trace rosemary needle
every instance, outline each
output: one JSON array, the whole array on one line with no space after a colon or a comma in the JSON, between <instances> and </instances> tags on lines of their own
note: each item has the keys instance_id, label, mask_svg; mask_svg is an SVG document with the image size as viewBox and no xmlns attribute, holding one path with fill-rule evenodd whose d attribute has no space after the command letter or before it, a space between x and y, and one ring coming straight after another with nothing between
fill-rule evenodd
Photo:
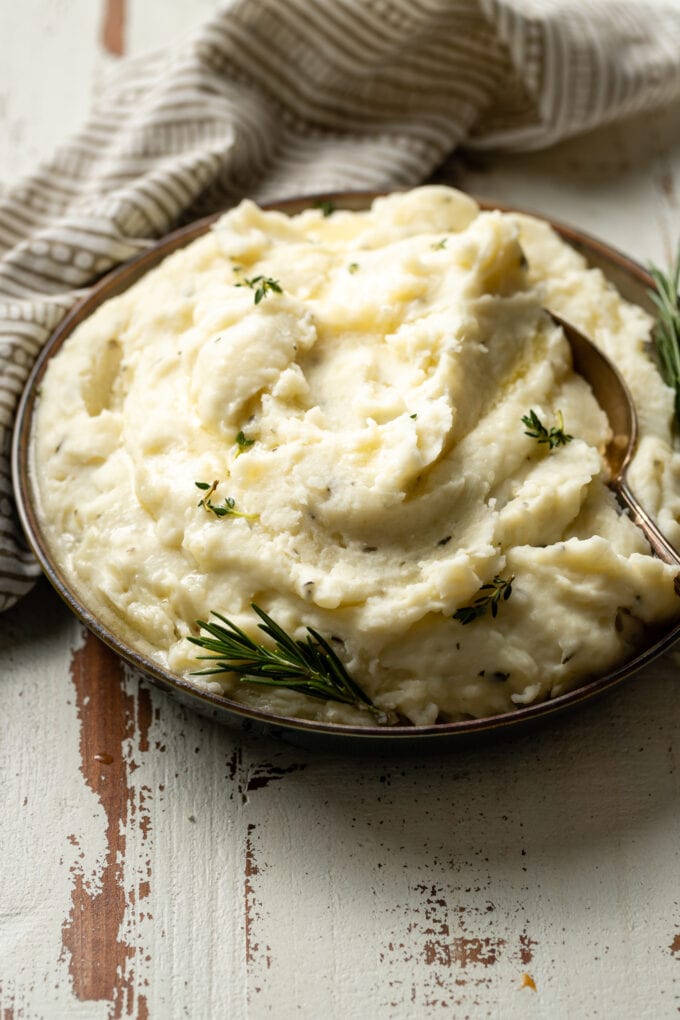
<instances>
[{"instance_id":1,"label":"rosemary needle","mask_svg":"<svg viewBox=\"0 0 680 1020\"><path fill-rule=\"evenodd\" d=\"M324 637L311 627L307 627L308 637L303 640L294 639L262 609L254 603L251 607L261 621L258 626L274 643L273 648L256 642L230 620L215 611L211 613L220 623L197 620L197 625L207 634L188 638L191 642L210 653L199 658L213 661L214 665L198 672L194 675L209 675L225 672L239 672L243 682L286 688L322 700L339 702L372 712L379 722L387 721L386 716L350 676L338 656Z\"/></svg>"},{"instance_id":2,"label":"rosemary needle","mask_svg":"<svg viewBox=\"0 0 680 1020\"><path fill-rule=\"evenodd\" d=\"M649 268L655 285L655 290L649 290L648 294L658 310L658 318L653 335L661 366L662 376L667 385L673 389L675 394L675 412L676 424L680 424L680 299L678 293L680 281L680 248L668 273L664 273L661 269L652 264Z\"/></svg>"}]
</instances>

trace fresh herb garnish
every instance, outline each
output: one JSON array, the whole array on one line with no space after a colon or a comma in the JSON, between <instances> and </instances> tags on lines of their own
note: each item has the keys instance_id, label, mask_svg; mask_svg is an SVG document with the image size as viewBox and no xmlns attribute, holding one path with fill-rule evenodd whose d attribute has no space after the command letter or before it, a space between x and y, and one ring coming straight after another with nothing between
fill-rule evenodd
<instances>
[{"instance_id":1,"label":"fresh herb garnish","mask_svg":"<svg viewBox=\"0 0 680 1020\"><path fill-rule=\"evenodd\" d=\"M448 238L444 238L437 242L431 245L432 250L441 250L445 249L447 242Z\"/></svg>"},{"instance_id":2,"label":"fresh herb garnish","mask_svg":"<svg viewBox=\"0 0 680 1020\"><path fill-rule=\"evenodd\" d=\"M236 509L235 501L233 497L225 497L223 504L216 504L212 502L212 496L220 482L216 479L212 484L204 482L194 482L195 486L200 490L205 491L206 495L200 500L197 506L202 508L220 518L229 516L242 518L252 520L256 519L258 515L245 513Z\"/></svg>"},{"instance_id":3,"label":"fresh herb garnish","mask_svg":"<svg viewBox=\"0 0 680 1020\"><path fill-rule=\"evenodd\" d=\"M245 279L235 285L238 287L246 286L255 291L254 300L256 306L270 293L282 293L282 289L278 281L275 279L261 275Z\"/></svg>"},{"instance_id":4,"label":"fresh herb garnish","mask_svg":"<svg viewBox=\"0 0 680 1020\"><path fill-rule=\"evenodd\" d=\"M452 618L465 625L472 622L479 617L485 614L490 606L492 618L497 616L498 608L501 600L507 601L512 592L513 574L508 580L496 575L493 580L480 588L478 596L471 605L459 608L454 614Z\"/></svg>"},{"instance_id":5,"label":"fresh herb garnish","mask_svg":"<svg viewBox=\"0 0 680 1020\"><path fill-rule=\"evenodd\" d=\"M188 637L191 642L211 653L198 658L214 661L214 665L195 674L207 675L234 671L240 673L243 682L286 688L322 700L338 702L372 712L380 722L388 722L387 718L350 676L339 658L328 642L313 628L307 627L308 637L303 640L295 640L263 610L253 603L251 607L261 621L257 626L275 643L273 648L258 643L228 619L215 611L211 614L221 622L217 623L198 620L196 624L210 636Z\"/></svg>"},{"instance_id":6,"label":"fresh herb garnish","mask_svg":"<svg viewBox=\"0 0 680 1020\"><path fill-rule=\"evenodd\" d=\"M320 211L325 218L329 217L335 210L335 204L329 200L318 200L314 203L314 207Z\"/></svg>"},{"instance_id":7,"label":"fresh herb garnish","mask_svg":"<svg viewBox=\"0 0 680 1020\"><path fill-rule=\"evenodd\" d=\"M238 453L239 455L254 445L255 440L249 438L244 434L243 430L239 430L234 440L239 449Z\"/></svg>"},{"instance_id":8,"label":"fresh herb garnish","mask_svg":"<svg viewBox=\"0 0 680 1020\"><path fill-rule=\"evenodd\" d=\"M358 263L357 262L353 262L348 265L348 272L351 274L355 274L359 269L360 268Z\"/></svg>"},{"instance_id":9,"label":"fresh herb garnish","mask_svg":"<svg viewBox=\"0 0 680 1020\"><path fill-rule=\"evenodd\" d=\"M527 415L522 417L522 422L526 427L525 435L535 438L539 444L548 444L550 449L569 443L574 437L564 432L564 421L561 411L556 412L557 426L547 429L542 423L532 408Z\"/></svg>"},{"instance_id":10,"label":"fresh herb garnish","mask_svg":"<svg viewBox=\"0 0 680 1020\"><path fill-rule=\"evenodd\" d=\"M653 264L649 268L656 289L647 292L658 309L659 316L653 334L655 345L660 359L662 376L667 385L675 391L675 411L676 423L680 425L680 299L678 293L680 281L680 249L674 263L667 274Z\"/></svg>"}]
</instances>

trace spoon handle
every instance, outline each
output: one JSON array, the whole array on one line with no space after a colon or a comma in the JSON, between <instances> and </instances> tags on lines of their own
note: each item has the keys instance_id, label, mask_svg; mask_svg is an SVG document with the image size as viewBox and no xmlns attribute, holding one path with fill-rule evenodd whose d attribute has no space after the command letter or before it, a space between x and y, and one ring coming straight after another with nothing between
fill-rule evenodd
<instances>
[{"instance_id":1,"label":"spoon handle","mask_svg":"<svg viewBox=\"0 0 680 1020\"><path fill-rule=\"evenodd\" d=\"M628 509L632 520L643 532L656 556L665 562L671 564L680 565L680 555L666 538L652 519L642 507L624 480L618 479L615 485L615 490L623 506Z\"/></svg>"}]
</instances>

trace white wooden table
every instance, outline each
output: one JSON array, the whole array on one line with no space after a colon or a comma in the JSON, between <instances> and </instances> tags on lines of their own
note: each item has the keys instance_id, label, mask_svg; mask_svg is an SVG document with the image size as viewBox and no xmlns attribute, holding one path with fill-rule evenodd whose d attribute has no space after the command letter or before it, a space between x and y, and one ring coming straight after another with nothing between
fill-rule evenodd
<instances>
[{"instance_id":1,"label":"white wooden table","mask_svg":"<svg viewBox=\"0 0 680 1020\"><path fill-rule=\"evenodd\" d=\"M664 660L608 698L520 739L418 759L327 756L231 732L185 712L160 692L141 684L75 622L44 583L0 622L0 1018L350 1018L664 1018L680 1012L680 740L680 685L674 663ZM644 260L668 261L679 233L680 110L674 110L539 154L456 159L451 179L485 196L534 208L592 232ZM35 0L30 4L1 6L0 181L21 174L81 120L108 50L130 52L164 43L211 11L214 0L108 0Z\"/></svg>"}]
</instances>

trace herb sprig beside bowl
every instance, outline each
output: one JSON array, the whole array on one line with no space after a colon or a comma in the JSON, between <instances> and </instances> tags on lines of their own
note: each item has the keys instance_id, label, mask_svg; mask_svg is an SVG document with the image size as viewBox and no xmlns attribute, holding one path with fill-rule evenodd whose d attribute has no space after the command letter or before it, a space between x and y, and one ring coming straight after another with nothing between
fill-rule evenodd
<instances>
[{"instance_id":1,"label":"herb sprig beside bowl","mask_svg":"<svg viewBox=\"0 0 680 1020\"><path fill-rule=\"evenodd\" d=\"M653 264L648 267L656 288L647 292L658 311L658 319L652 334L659 357L662 376L667 385L674 390L675 397L674 401L676 425L680 425L680 296L678 292L680 284L680 248L673 264L667 273Z\"/></svg>"}]
</instances>

